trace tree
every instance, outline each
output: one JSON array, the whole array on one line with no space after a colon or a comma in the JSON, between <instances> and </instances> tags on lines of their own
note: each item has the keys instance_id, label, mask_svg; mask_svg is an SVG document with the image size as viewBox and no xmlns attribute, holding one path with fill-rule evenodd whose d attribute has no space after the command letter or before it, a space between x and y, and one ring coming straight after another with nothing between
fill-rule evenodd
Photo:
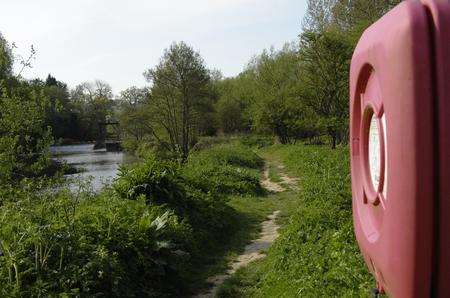
<instances>
[{"instance_id":1,"label":"tree","mask_svg":"<svg viewBox=\"0 0 450 298\"><path fill-rule=\"evenodd\" d=\"M145 76L152 85L151 90L152 98L149 112L153 115L151 120L152 134L161 144L166 144L167 149L173 152L179 153L183 159L187 158L191 149L196 142L200 131L200 120L202 116L200 111L212 105L211 94L211 80L210 73L207 69L199 53L194 51L194 49L183 42L173 43L165 52L159 63L156 67L145 72Z\"/></svg>"},{"instance_id":2,"label":"tree","mask_svg":"<svg viewBox=\"0 0 450 298\"><path fill-rule=\"evenodd\" d=\"M27 81L14 76L12 71L14 59L13 49L0 34L0 184L10 184L18 181L24 178L43 175L50 162L48 149L52 142L51 131L46 125L45 120L45 112L48 106L48 101L43 91L42 82L36 81Z\"/></svg>"},{"instance_id":3,"label":"tree","mask_svg":"<svg viewBox=\"0 0 450 298\"><path fill-rule=\"evenodd\" d=\"M403 0L308 0L308 8L303 22L305 30L316 32L316 33L325 31L333 27L342 31L354 32L360 35L369 25L376 21L392 8L400 3Z\"/></svg>"},{"instance_id":4,"label":"tree","mask_svg":"<svg viewBox=\"0 0 450 298\"><path fill-rule=\"evenodd\" d=\"M303 92L307 103L317 116L318 126L330 136L333 149L339 141L343 141L347 135L348 117L348 82L350 62L353 50L363 31L401 0L309 0L307 13L304 24L304 31L300 37L300 57L304 71L302 76Z\"/></svg>"},{"instance_id":5,"label":"tree","mask_svg":"<svg viewBox=\"0 0 450 298\"><path fill-rule=\"evenodd\" d=\"M79 128L80 124L76 113L74 113L72 103L71 105L69 90L66 84L57 80L57 79L49 74L43 86L44 92L49 101L49 105L46 114L46 124L51 127L54 140L63 139L79 139Z\"/></svg>"},{"instance_id":6,"label":"tree","mask_svg":"<svg viewBox=\"0 0 450 298\"><path fill-rule=\"evenodd\" d=\"M147 88L138 88L133 86L121 92L119 97L120 105L118 115L124 148L129 151L136 151L141 144L151 141L152 130L151 121L151 115L148 108L150 99L150 90Z\"/></svg>"},{"instance_id":7,"label":"tree","mask_svg":"<svg viewBox=\"0 0 450 298\"><path fill-rule=\"evenodd\" d=\"M3 37L1 33L0 34L0 79L5 79L12 76L12 72L13 60L14 59L11 46L8 43Z\"/></svg>"},{"instance_id":8,"label":"tree","mask_svg":"<svg viewBox=\"0 0 450 298\"><path fill-rule=\"evenodd\" d=\"M139 88L135 86L133 86L121 91L119 99L122 105L135 106L142 104L149 99L150 93L149 89L147 88Z\"/></svg>"},{"instance_id":9,"label":"tree","mask_svg":"<svg viewBox=\"0 0 450 298\"><path fill-rule=\"evenodd\" d=\"M348 122L348 76L350 64L350 59L353 49L352 44L347 41L345 36L339 32L326 31L322 33L306 32L301 36L301 50L300 54L303 62L304 74L302 78L305 88L304 90L306 102L314 111L319 117L319 123L322 128L331 138L332 147L335 148L338 141L346 135Z\"/></svg>"},{"instance_id":10,"label":"tree","mask_svg":"<svg viewBox=\"0 0 450 298\"><path fill-rule=\"evenodd\" d=\"M274 133L282 144L287 144L307 133L301 130L306 126L300 124L308 116L307 111L299 85L302 74L302 62L299 58L298 51L298 46L291 44L287 44L282 50L276 51L273 49L264 51L261 55L256 57L248 70L253 73L255 98L257 99L252 103L253 121L253 125L258 131Z\"/></svg>"},{"instance_id":11,"label":"tree","mask_svg":"<svg viewBox=\"0 0 450 298\"><path fill-rule=\"evenodd\" d=\"M108 116L111 116L113 112L113 96L111 87L105 82L98 80L91 82L85 82L75 87L75 89L71 91L70 97L76 111L76 113L80 115L80 120L83 126L82 129L82 140L95 140L99 143L102 143L106 136L106 131L103 123L105 123Z\"/></svg>"},{"instance_id":12,"label":"tree","mask_svg":"<svg viewBox=\"0 0 450 298\"><path fill-rule=\"evenodd\" d=\"M339 1L340 0L308 0L307 12L304 18L303 22L304 28L310 31L319 32L326 30L335 20L335 8Z\"/></svg>"},{"instance_id":13,"label":"tree","mask_svg":"<svg viewBox=\"0 0 450 298\"><path fill-rule=\"evenodd\" d=\"M0 99L0 182L12 182L23 178L43 175L50 162L48 149L53 141L51 134L51 129L45 125L45 110L47 109L48 103L43 91L40 87L28 82L16 82L14 89L6 91L3 84Z\"/></svg>"},{"instance_id":14,"label":"tree","mask_svg":"<svg viewBox=\"0 0 450 298\"><path fill-rule=\"evenodd\" d=\"M236 77L225 79L217 83L217 86L219 95L219 99L215 106L217 121L220 131L227 134L238 133L246 133L250 132L252 123L251 116L250 107L252 100L252 94L249 93L250 89L251 80L248 74L243 73Z\"/></svg>"}]
</instances>

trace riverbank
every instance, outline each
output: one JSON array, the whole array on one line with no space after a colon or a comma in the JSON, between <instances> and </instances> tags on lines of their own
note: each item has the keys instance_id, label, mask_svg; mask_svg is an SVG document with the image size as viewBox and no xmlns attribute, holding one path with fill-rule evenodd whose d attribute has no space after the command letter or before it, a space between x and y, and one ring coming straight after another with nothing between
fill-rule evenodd
<instances>
[{"instance_id":1,"label":"riverbank","mask_svg":"<svg viewBox=\"0 0 450 298\"><path fill-rule=\"evenodd\" d=\"M72 175L84 172L85 170L82 168L78 168L66 162L56 159L50 159L50 164L46 169L46 175L49 177L53 177L57 174L68 175Z\"/></svg>"},{"instance_id":2,"label":"riverbank","mask_svg":"<svg viewBox=\"0 0 450 298\"><path fill-rule=\"evenodd\" d=\"M51 149L53 160L65 164L73 170L69 172L64 172L66 178L73 181L71 185L76 186L77 183L81 181L89 181L94 191L99 191L106 185L110 184L117 176L120 167L135 162L135 158L123 152L107 152L105 149L95 150L93 143L86 143L84 144L57 146L52 146Z\"/></svg>"},{"instance_id":3,"label":"riverbank","mask_svg":"<svg viewBox=\"0 0 450 298\"><path fill-rule=\"evenodd\" d=\"M49 191L39 191L32 186L16 189L3 203L0 213L0 273L0 296L104 295L112 297L139 296L178 297L192 292L204 279L209 269L217 266L234 245L247 236L236 237L239 232L250 233L240 229L242 216L227 203L230 197L250 197L264 194L259 182L262 159L253 153L250 149L235 145L214 147L210 150L193 154L185 166L169 160L161 160L150 156L141 163L130 168L121 169L117 180L98 194L86 189L79 192L73 192L60 188Z\"/></svg>"}]
</instances>

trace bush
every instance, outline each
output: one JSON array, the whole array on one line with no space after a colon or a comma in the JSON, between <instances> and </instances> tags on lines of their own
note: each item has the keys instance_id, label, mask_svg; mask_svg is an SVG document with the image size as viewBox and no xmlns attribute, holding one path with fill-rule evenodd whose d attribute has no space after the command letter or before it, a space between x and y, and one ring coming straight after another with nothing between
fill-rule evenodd
<instances>
[{"instance_id":1,"label":"bush","mask_svg":"<svg viewBox=\"0 0 450 298\"><path fill-rule=\"evenodd\" d=\"M268 147L274 144L274 137L272 136L262 136L254 135L250 135L242 138L241 139L241 143L246 146L260 148L258 149Z\"/></svg>"},{"instance_id":2,"label":"bush","mask_svg":"<svg viewBox=\"0 0 450 298\"><path fill-rule=\"evenodd\" d=\"M178 210L181 215L187 207L184 202L185 196L182 185L183 182L178 170L178 165L171 161L159 160L151 156L140 164L134 167L122 167L119 171L118 178L113 186L116 193L122 198L135 200L142 196L149 205L158 205L167 204L170 208Z\"/></svg>"},{"instance_id":3,"label":"bush","mask_svg":"<svg viewBox=\"0 0 450 298\"><path fill-rule=\"evenodd\" d=\"M224 195L192 187L185 177L181 164L148 156L144 162L136 166L122 169L111 189L106 189L98 195L88 192L74 194L62 188L42 188L37 192L33 191L33 186L24 187L20 190L12 187L1 193L8 196L0 210L0 296L54 296L63 295L107 297L178 297L189 292L193 285L202 279L202 269L210 265L226 246L238 225L236 212L222 200Z\"/></svg>"},{"instance_id":4,"label":"bush","mask_svg":"<svg viewBox=\"0 0 450 298\"><path fill-rule=\"evenodd\" d=\"M203 250L208 250L213 248L223 241L225 235L231 232L233 220L234 212L221 198L195 188L190 185L190 181L185 179L183 175L181 166L172 161L161 160L154 157L150 157L142 163L132 168L123 168L120 170L119 177L113 186L116 194L121 198L134 200L141 199L151 206L163 206L173 211L179 218L188 223L195 231L194 239L190 248L191 252L199 256Z\"/></svg>"},{"instance_id":5,"label":"bush","mask_svg":"<svg viewBox=\"0 0 450 298\"><path fill-rule=\"evenodd\" d=\"M259 182L259 173L245 168L238 168L228 165L217 166L213 164L209 164L199 167L193 166L185 168L184 175L187 181L191 187L216 196L231 195L254 195L263 194L264 191Z\"/></svg>"},{"instance_id":6,"label":"bush","mask_svg":"<svg viewBox=\"0 0 450 298\"><path fill-rule=\"evenodd\" d=\"M183 171L183 175L191 187L216 196L231 194L240 195L259 195L265 193L260 184L260 170L264 164L264 160L248 148L236 145L220 145L206 151L202 151L192 155Z\"/></svg>"},{"instance_id":7,"label":"bush","mask_svg":"<svg viewBox=\"0 0 450 298\"><path fill-rule=\"evenodd\" d=\"M30 193L27 198L18 202L8 202L0 209L0 247L1 251L0 264L0 272L1 296L47 296L62 295L120 297L177 295L182 287L176 284L185 280L189 267L185 245L192 237L192 229L169 210L158 207L149 207L143 200L127 201L115 197L109 192L89 200L74 196L65 190L55 194L48 194L38 197Z\"/></svg>"},{"instance_id":8,"label":"bush","mask_svg":"<svg viewBox=\"0 0 450 298\"><path fill-rule=\"evenodd\" d=\"M204 136L199 138L197 142L192 149L192 151L198 151L210 149L215 146L233 143L234 141L234 137L232 136L218 136L210 137Z\"/></svg>"},{"instance_id":9,"label":"bush","mask_svg":"<svg viewBox=\"0 0 450 298\"><path fill-rule=\"evenodd\" d=\"M218 166L225 165L229 165L254 169L258 169L262 168L264 164L264 160L256 154L250 149L244 146L238 145L221 145L212 148L206 151L202 151L192 155L189 160L189 164L201 164L212 163Z\"/></svg>"}]
</instances>

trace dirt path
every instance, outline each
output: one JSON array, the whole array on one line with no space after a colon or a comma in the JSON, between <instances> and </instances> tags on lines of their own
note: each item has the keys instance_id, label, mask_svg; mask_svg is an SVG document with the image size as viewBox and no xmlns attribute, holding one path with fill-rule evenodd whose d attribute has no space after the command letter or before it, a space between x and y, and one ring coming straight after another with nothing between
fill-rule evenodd
<instances>
[{"instance_id":1,"label":"dirt path","mask_svg":"<svg viewBox=\"0 0 450 298\"><path fill-rule=\"evenodd\" d=\"M299 180L298 178L294 178L287 176L283 174L279 177L281 178L283 182L281 183L289 185L290 188L294 190L298 190L298 186L297 184Z\"/></svg>"},{"instance_id":2,"label":"dirt path","mask_svg":"<svg viewBox=\"0 0 450 298\"><path fill-rule=\"evenodd\" d=\"M279 225L275 222L281 211L277 210L267 217L265 221L261 223L261 232L259 237L246 246L244 252L229 264L229 269L223 274L210 277L207 281L212 284L210 289L206 292L195 296L197 298L212 298L216 297L217 291L224 282L227 279L239 269L248 265L250 262L264 258L266 255L265 253L278 236ZM269 167L266 165L263 171L263 178L260 184L270 192L275 193L286 191L287 189L281 185L281 183L294 190L299 188L297 186L298 179L289 177L282 172L283 168L282 166L278 166L280 178L282 182L278 183L271 180L269 176Z\"/></svg>"},{"instance_id":3,"label":"dirt path","mask_svg":"<svg viewBox=\"0 0 450 298\"><path fill-rule=\"evenodd\" d=\"M265 165L263 172L263 179L260 184L270 192L276 193L285 191L287 190L285 186L293 190L298 190L298 183L299 179L298 178L294 178L287 176L284 172L284 167L282 164L278 164L277 166L279 178L281 179L281 183L277 183L271 180L269 176L269 166Z\"/></svg>"},{"instance_id":4,"label":"dirt path","mask_svg":"<svg viewBox=\"0 0 450 298\"><path fill-rule=\"evenodd\" d=\"M261 185L267 190L270 192L272 192L276 193L285 191L286 189L279 184L275 182L272 181L269 176L269 168L267 165L264 167L263 174L263 180L261 181Z\"/></svg>"},{"instance_id":5,"label":"dirt path","mask_svg":"<svg viewBox=\"0 0 450 298\"><path fill-rule=\"evenodd\" d=\"M198 298L211 298L215 297L219 288L224 282L228 278L239 269L248 265L250 262L261 259L265 257L265 251L270 247L272 243L278 236L278 231L279 227L276 223L276 219L281 211L276 211L268 216L266 221L261 224L262 230L258 239L254 240L248 245L245 248L244 252L240 255L232 262L230 264L230 268L223 274L211 277L207 281L212 284L212 285L209 291L196 296Z\"/></svg>"}]
</instances>

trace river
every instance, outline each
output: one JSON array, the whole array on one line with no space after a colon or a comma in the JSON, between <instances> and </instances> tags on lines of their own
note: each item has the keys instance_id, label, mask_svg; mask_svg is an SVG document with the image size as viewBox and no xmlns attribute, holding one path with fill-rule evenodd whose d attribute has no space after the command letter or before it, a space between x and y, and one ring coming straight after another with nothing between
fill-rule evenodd
<instances>
[{"instance_id":1,"label":"river","mask_svg":"<svg viewBox=\"0 0 450 298\"><path fill-rule=\"evenodd\" d=\"M96 191L100 190L105 184L110 182L117 176L118 170L121 164L128 163L131 159L129 156L122 152L108 152L104 149L94 150L94 144L81 144L77 145L51 146L51 151L54 158L64 161L82 171L82 172L76 174L66 175L69 178L74 181L71 186L75 186L80 181L91 181L92 188Z\"/></svg>"}]
</instances>

